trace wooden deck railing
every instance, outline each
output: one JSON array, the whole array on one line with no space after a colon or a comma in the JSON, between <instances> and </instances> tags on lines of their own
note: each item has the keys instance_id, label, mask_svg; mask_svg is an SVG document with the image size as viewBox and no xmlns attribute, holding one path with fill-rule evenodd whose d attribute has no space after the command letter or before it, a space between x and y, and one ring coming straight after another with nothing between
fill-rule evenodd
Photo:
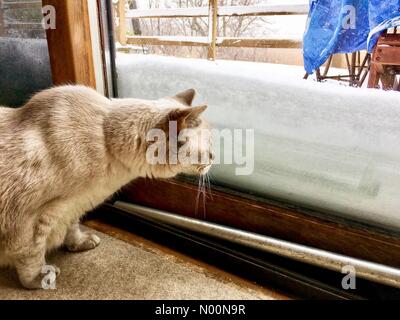
<instances>
[{"instance_id":1,"label":"wooden deck railing","mask_svg":"<svg viewBox=\"0 0 400 320\"><path fill-rule=\"evenodd\" d=\"M118 41L123 45L129 44L134 45L162 45L185 46L203 46L208 47L207 59L215 60L217 47L242 47L265 48L302 48L302 39L298 37L273 37L269 36L264 38L244 38L240 37L236 38L218 37L217 33L218 17L246 16L262 16L285 15L303 15L307 14L309 9L308 5L287 5L283 4L275 5L253 6L230 6L218 7L218 0L210 0L208 7L152 9L144 9L126 10L126 0L119 0L117 7L118 21L119 25L118 29ZM208 37L150 36L128 36L126 32L126 19L131 18L143 19L146 18L186 18L189 17L208 17L209 26L208 33Z\"/></svg>"}]
</instances>

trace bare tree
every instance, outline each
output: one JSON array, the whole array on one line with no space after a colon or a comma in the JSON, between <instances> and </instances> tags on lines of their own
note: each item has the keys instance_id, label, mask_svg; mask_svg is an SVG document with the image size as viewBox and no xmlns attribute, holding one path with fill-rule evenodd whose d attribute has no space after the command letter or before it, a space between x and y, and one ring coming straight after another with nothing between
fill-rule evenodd
<instances>
[{"instance_id":1,"label":"bare tree","mask_svg":"<svg viewBox=\"0 0 400 320\"><path fill-rule=\"evenodd\" d=\"M194 17L190 18L185 17L181 18L144 18L132 23L138 23L132 26L135 34L140 34L144 36L174 36L197 37L205 37L208 35L209 25L208 17ZM265 18L254 16L232 16L218 18L218 37L257 37L261 30L268 28L268 23ZM204 58L206 52L206 48L200 47L159 46L152 46L148 52L156 54L165 54L179 56L198 58ZM177 8L208 7L209 0L148 0L148 8L158 8L162 5L168 8ZM220 48L218 51L218 56L229 59L234 59L240 57L243 61L243 54L246 56L244 60L253 60L256 50L248 50L241 48ZM265 2L265 0L218 0L219 7L226 6L254 6ZM130 9L137 7L136 0L129 0Z\"/></svg>"}]
</instances>

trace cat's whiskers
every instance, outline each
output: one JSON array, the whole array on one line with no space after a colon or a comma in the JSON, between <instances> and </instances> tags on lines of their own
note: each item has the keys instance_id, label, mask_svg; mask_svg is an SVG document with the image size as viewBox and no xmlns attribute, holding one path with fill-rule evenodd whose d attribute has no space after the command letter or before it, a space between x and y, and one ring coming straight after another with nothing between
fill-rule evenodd
<instances>
[{"instance_id":1,"label":"cat's whiskers","mask_svg":"<svg viewBox=\"0 0 400 320\"><path fill-rule=\"evenodd\" d=\"M200 197L201 183L201 176L199 176L199 178L197 192L195 207L195 216L197 219L198 211L199 201Z\"/></svg>"},{"instance_id":2,"label":"cat's whiskers","mask_svg":"<svg viewBox=\"0 0 400 320\"><path fill-rule=\"evenodd\" d=\"M203 202L203 219L206 219L206 200L207 196L206 191L206 179L205 181L206 174L203 174L202 177L202 186Z\"/></svg>"},{"instance_id":3,"label":"cat's whiskers","mask_svg":"<svg viewBox=\"0 0 400 320\"><path fill-rule=\"evenodd\" d=\"M211 179L210 174L208 171L206 174L206 180L208 188L208 191L210 195L210 199L213 200L212 190L211 187Z\"/></svg>"},{"instance_id":4,"label":"cat's whiskers","mask_svg":"<svg viewBox=\"0 0 400 320\"><path fill-rule=\"evenodd\" d=\"M200 202L200 197L202 197L203 207L203 219L206 219L206 201L209 199L213 200L213 196L211 188L211 184L210 177L208 172L204 173L202 173L199 177L198 184L196 200L195 207L195 216L198 217Z\"/></svg>"}]
</instances>

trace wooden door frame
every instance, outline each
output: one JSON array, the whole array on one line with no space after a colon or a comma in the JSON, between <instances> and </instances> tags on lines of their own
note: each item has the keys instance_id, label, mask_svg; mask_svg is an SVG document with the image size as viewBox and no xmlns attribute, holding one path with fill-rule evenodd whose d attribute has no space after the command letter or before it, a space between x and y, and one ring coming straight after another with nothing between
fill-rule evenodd
<instances>
[{"instance_id":1,"label":"wooden door frame","mask_svg":"<svg viewBox=\"0 0 400 320\"><path fill-rule=\"evenodd\" d=\"M86 0L43 0L43 6L49 5L55 7L56 17L56 29L47 29L46 31L53 82L54 85L75 84L80 84L96 88L96 81L92 41L90 29L90 23L88 3Z\"/></svg>"},{"instance_id":2,"label":"wooden door frame","mask_svg":"<svg viewBox=\"0 0 400 320\"><path fill-rule=\"evenodd\" d=\"M326 218L322 215L315 215L301 209L258 199L251 199L244 195L215 190L212 198L206 202L206 216L201 216L199 211L197 218L205 218L206 220L306 245L396 267L400 267L400 236L387 233L344 221L339 222ZM80 0L43 0L44 5L52 5L56 8L57 18L57 30L47 30L50 58L54 84L77 83L96 88L90 32L90 27L87 2ZM155 181L139 179L128 186L117 196L122 199L147 206L196 218L195 209L197 186L175 180L165 181Z\"/></svg>"},{"instance_id":3,"label":"wooden door frame","mask_svg":"<svg viewBox=\"0 0 400 320\"><path fill-rule=\"evenodd\" d=\"M130 184L120 193L119 198L122 200L153 208L229 226L329 251L395 267L400 267L400 237L394 233L388 232L357 223L280 202L256 197L217 187L207 199L204 212L202 201L196 211L197 185L191 183L174 180L162 180L138 179Z\"/></svg>"}]
</instances>

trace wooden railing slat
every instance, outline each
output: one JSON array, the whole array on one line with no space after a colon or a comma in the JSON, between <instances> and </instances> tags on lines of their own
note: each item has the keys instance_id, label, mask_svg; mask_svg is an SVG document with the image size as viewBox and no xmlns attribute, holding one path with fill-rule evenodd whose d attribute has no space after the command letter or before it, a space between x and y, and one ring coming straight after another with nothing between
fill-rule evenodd
<instances>
[{"instance_id":1,"label":"wooden railing slat","mask_svg":"<svg viewBox=\"0 0 400 320\"><path fill-rule=\"evenodd\" d=\"M266 48L302 48L302 43L301 39L294 38L282 39L274 37L270 38L224 38L218 37L216 40L216 47L243 47ZM209 46L208 37L185 37L165 36L161 37L141 36L133 37L128 35L127 40L127 44L138 45L161 45L184 46Z\"/></svg>"},{"instance_id":2,"label":"wooden railing slat","mask_svg":"<svg viewBox=\"0 0 400 320\"><path fill-rule=\"evenodd\" d=\"M127 36L127 44L138 45L155 45L190 46L207 46L209 45L207 37L183 37L167 36L163 37L149 36Z\"/></svg>"}]
</instances>

